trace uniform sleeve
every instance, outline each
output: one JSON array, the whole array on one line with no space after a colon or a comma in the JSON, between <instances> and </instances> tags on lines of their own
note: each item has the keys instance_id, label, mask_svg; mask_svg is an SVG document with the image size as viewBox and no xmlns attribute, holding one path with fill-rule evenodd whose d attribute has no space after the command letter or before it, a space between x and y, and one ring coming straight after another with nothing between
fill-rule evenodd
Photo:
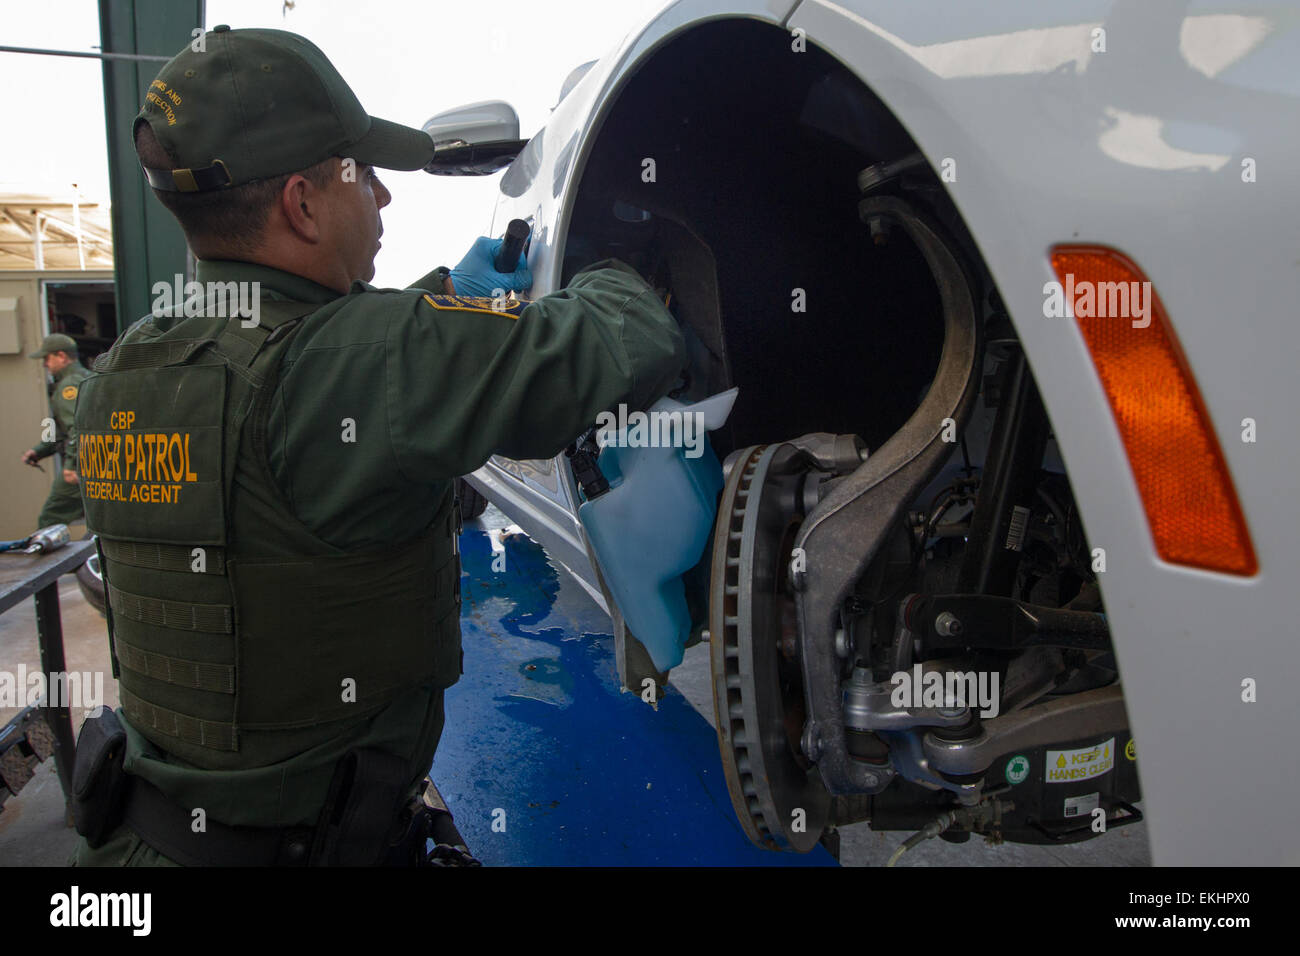
<instances>
[{"instance_id":1,"label":"uniform sleeve","mask_svg":"<svg viewBox=\"0 0 1300 956\"><path fill-rule=\"evenodd\" d=\"M411 284L408 288L413 289L421 289L436 294L443 294L445 290L444 282L450 275L450 269L445 266L440 266Z\"/></svg>"},{"instance_id":2,"label":"uniform sleeve","mask_svg":"<svg viewBox=\"0 0 1300 956\"><path fill-rule=\"evenodd\" d=\"M424 297L411 312L390 318L386 336L388 424L396 459L407 478L424 481L455 477L476 470L494 453L517 459L551 458L594 423L599 413L625 403L630 411L647 408L674 386L686 364L685 344L674 319L637 272L618 260L605 260L575 277L568 288L534 301L514 315L486 309L468 312Z\"/></svg>"},{"instance_id":3,"label":"uniform sleeve","mask_svg":"<svg viewBox=\"0 0 1300 956\"><path fill-rule=\"evenodd\" d=\"M63 469L77 470L77 447L75 421L76 396L80 391L81 381L77 380L57 387L53 410L56 421L58 439L62 442ZM72 398L65 398L64 395L67 389L72 389Z\"/></svg>"},{"instance_id":4,"label":"uniform sleeve","mask_svg":"<svg viewBox=\"0 0 1300 956\"><path fill-rule=\"evenodd\" d=\"M49 457L54 454L58 447L57 443L53 442L41 442L32 447L37 459L44 459Z\"/></svg>"},{"instance_id":5,"label":"uniform sleeve","mask_svg":"<svg viewBox=\"0 0 1300 956\"><path fill-rule=\"evenodd\" d=\"M64 443L62 449L62 460L63 468L68 470L79 471L78 462L78 442L74 419L70 416L69 423L64 436Z\"/></svg>"}]
</instances>

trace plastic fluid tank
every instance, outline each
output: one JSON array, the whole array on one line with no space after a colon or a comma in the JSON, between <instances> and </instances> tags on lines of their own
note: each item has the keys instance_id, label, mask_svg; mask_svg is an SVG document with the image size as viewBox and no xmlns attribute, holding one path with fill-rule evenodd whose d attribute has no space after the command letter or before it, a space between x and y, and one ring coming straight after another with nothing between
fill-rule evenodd
<instances>
[{"instance_id":1,"label":"plastic fluid tank","mask_svg":"<svg viewBox=\"0 0 1300 956\"><path fill-rule=\"evenodd\" d=\"M646 412L626 414L616 427L603 428L598 436L602 447L598 462L611 490L579 506L578 512L607 585L631 633L644 644L656 668L664 672L680 663L691 627L682 575L700 561L716 516L717 497L723 486L722 469L704 434L724 424L739 391L734 388L688 406L664 397ZM612 414L598 425L608 425Z\"/></svg>"}]
</instances>

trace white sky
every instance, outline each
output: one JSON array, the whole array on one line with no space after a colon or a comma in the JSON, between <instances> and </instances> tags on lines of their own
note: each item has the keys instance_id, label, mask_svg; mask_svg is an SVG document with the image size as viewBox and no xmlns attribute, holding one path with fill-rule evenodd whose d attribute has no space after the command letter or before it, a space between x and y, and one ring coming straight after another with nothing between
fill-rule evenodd
<instances>
[{"instance_id":1,"label":"white sky","mask_svg":"<svg viewBox=\"0 0 1300 956\"><path fill-rule=\"evenodd\" d=\"M432 114L463 104L488 99L506 99L519 113L521 137L527 138L544 125L565 77L577 64L608 54L627 33L645 22L669 0L495 0L491 2L427 0L295 0L291 11L279 0L207 0L207 26L268 27L302 33L325 52L372 115L418 127ZM0 183L70 196L75 182L86 198L108 201L108 185L100 61L0 53L0 128L8 132L0 153ZM401 287L438 265L454 266L476 237L487 231L500 176L463 178L390 171L382 175L394 198L383 214L385 232L374 283ZM96 0L0 0L0 44L89 51L100 43Z\"/></svg>"}]
</instances>

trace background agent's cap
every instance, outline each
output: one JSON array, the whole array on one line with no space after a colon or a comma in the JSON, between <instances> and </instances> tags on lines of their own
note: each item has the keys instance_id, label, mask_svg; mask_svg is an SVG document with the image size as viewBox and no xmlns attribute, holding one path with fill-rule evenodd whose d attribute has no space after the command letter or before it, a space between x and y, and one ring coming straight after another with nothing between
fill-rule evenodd
<instances>
[{"instance_id":1,"label":"background agent's cap","mask_svg":"<svg viewBox=\"0 0 1300 956\"><path fill-rule=\"evenodd\" d=\"M78 346L72 338L64 334L55 333L45 337L41 344L40 349L33 353L29 353L28 357L33 359L40 358L58 351L63 351L74 357L78 354Z\"/></svg>"},{"instance_id":2,"label":"background agent's cap","mask_svg":"<svg viewBox=\"0 0 1300 956\"><path fill-rule=\"evenodd\" d=\"M425 167L433 158L433 140L423 131L370 116L323 52L303 37L284 31L264 29L233 30L222 24L193 43L165 64L152 83L135 123L148 122L160 144L179 162L176 171L144 169L152 187L189 193L238 185L299 171L337 154L385 169L414 170Z\"/></svg>"}]
</instances>

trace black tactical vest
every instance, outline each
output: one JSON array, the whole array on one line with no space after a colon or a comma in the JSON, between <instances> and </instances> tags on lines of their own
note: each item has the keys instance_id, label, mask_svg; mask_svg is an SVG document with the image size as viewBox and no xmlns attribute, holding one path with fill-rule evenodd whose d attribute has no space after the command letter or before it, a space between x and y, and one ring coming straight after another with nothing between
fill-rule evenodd
<instances>
[{"instance_id":1,"label":"black tactical vest","mask_svg":"<svg viewBox=\"0 0 1300 956\"><path fill-rule=\"evenodd\" d=\"M294 517L270 470L266 444L268 415L282 356L314 305L263 300L259 325L247 330L237 318L190 318L161 333L151 320L139 323L95 363L95 373L82 384L77 411L79 462L88 527L99 536L113 663L125 716L157 747L203 769L237 769L275 763L331 738L416 685L451 686L460 676L458 521L450 489L431 526L396 548L364 553L346 553L319 539Z\"/></svg>"}]
</instances>

